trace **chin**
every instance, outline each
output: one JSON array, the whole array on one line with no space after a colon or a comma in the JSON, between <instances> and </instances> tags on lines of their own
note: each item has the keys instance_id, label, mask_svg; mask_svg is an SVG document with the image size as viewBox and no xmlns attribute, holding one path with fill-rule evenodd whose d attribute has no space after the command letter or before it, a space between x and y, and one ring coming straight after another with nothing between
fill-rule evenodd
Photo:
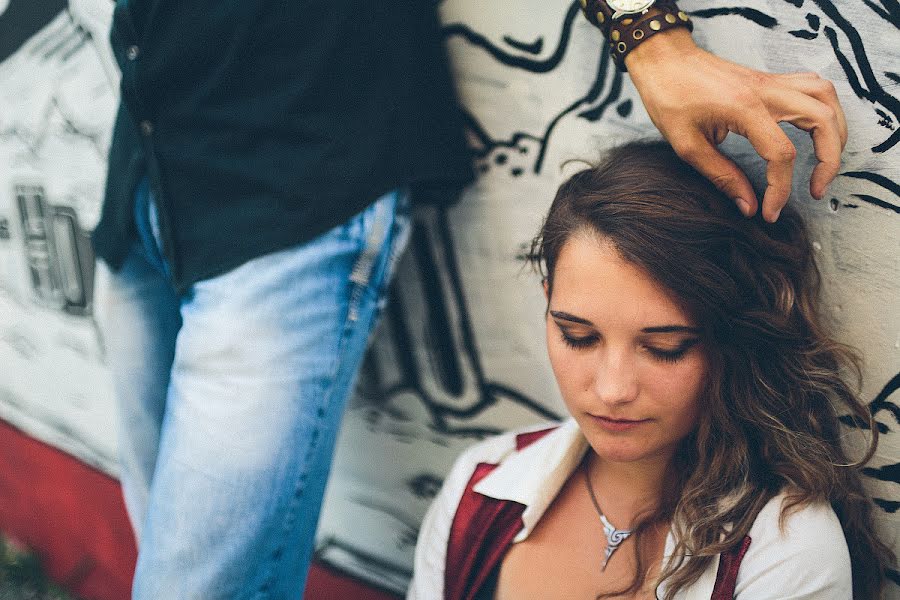
<instances>
[{"instance_id":1,"label":"chin","mask_svg":"<svg viewBox=\"0 0 900 600\"><path fill-rule=\"evenodd\" d=\"M619 463L630 463L651 460L667 459L671 457L674 451L673 445L653 443L644 438L640 438L636 436L625 436L618 438L613 438L605 436L591 435L586 437L590 445L599 458L607 461Z\"/></svg>"},{"instance_id":2,"label":"chin","mask_svg":"<svg viewBox=\"0 0 900 600\"><path fill-rule=\"evenodd\" d=\"M598 443L590 443L595 453L603 460L620 463L627 463L640 461L655 456L659 454L658 449L652 449L644 447L637 447L625 440L618 442L614 440L605 440Z\"/></svg>"}]
</instances>

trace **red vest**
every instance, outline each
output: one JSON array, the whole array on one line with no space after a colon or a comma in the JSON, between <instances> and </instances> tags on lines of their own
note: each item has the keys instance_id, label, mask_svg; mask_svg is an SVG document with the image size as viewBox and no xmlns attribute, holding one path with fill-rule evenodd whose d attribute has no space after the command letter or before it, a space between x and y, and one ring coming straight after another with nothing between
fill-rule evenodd
<instances>
[{"instance_id":1,"label":"red vest","mask_svg":"<svg viewBox=\"0 0 900 600\"><path fill-rule=\"evenodd\" d=\"M474 600L494 569L499 565L519 531L524 527L521 517L525 509L524 505L511 501L494 499L475 492L472 488L498 466L493 464L479 463L470 479L455 514L449 537L445 569L445 600ZM737 574L741 561L751 542L750 536L745 536L742 543L729 552L721 554L715 585L710 600L733 600ZM550 432L552 428L516 436L516 450L521 450Z\"/></svg>"}]
</instances>

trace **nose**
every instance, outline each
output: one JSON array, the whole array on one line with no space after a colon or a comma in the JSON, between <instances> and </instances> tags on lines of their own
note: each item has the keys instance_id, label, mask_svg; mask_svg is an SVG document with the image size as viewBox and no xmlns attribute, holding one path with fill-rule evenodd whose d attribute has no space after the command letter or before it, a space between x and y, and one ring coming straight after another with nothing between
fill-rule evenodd
<instances>
[{"instance_id":1,"label":"nose","mask_svg":"<svg viewBox=\"0 0 900 600\"><path fill-rule=\"evenodd\" d=\"M604 352L601 352L598 361L593 384L595 395L600 402L608 407L612 407L628 403L637 398L638 388L638 380L633 357L627 351L608 349Z\"/></svg>"}]
</instances>

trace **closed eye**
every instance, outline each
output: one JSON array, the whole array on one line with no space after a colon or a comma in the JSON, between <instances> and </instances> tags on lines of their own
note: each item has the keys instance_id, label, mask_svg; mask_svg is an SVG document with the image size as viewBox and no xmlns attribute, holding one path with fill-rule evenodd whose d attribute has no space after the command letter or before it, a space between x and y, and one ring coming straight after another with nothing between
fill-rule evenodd
<instances>
[{"instance_id":1,"label":"closed eye","mask_svg":"<svg viewBox=\"0 0 900 600\"><path fill-rule=\"evenodd\" d=\"M576 349L588 348L597 342L598 338L596 335L575 336L568 333L560 327L561 340L569 347Z\"/></svg>"},{"instance_id":2,"label":"closed eye","mask_svg":"<svg viewBox=\"0 0 900 600\"><path fill-rule=\"evenodd\" d=\"M676 362L683 358L686 353L699 342L699 338L691 338L683 341L673 348L662 348L651 346L645 346L648 353L656 359L667 362Z\"/></svg>"}]
</instances>

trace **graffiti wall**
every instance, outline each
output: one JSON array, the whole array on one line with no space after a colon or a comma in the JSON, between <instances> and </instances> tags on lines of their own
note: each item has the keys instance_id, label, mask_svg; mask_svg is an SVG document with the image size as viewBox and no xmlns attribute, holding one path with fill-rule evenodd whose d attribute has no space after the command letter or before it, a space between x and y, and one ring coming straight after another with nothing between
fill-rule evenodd
<instances>
[{"instance_id":1,"label":"graffiti wall","mask_svg":"<svg viewBox=\"0 0 900 600\"><path fill-rule=\"evenodd\" d=\"M104 157L107 153L118 77L106 39L112 5L106 2L1 1L0 6L0 137L0 383L0 417L43 440L68 450L89 463L109 471L115 471L114 415L109 376L104 364L101 340L92 313L94 259L88 235L98 219L105 175Z\"/></svg>"},{"instance_id":2,"label":"graffiti wall","mask_svg":"<svg viewBox=\"0 0 900 600\"><path fill-rule=\"evenodd\" d=\"M577 0L500 0L489 5L473 0L443 0L440 8L479 177L453 209L419 208L416 229L345 419L320 529L319 558L400 591L409 577L418 524L454 457L471 442L504 429L558 417L564 414L544 353L543 298L537 278L522 267L523 256L557 185L584 160L594 160L611 144L654 132L629 79L614 69L598 33L579 14ZM106 0L0 0L0 418L115 475L114 408L101 340L92 315L93 260L87 236L97 220L118 77L105 40L112 4ZM900 7L894 0L747 0L714 3L684 0L681 6L694 16L698 43L726 58L767 71L812 70L835 82L851 131L841 172L822 203L811 200L806 186L814 161L807 134L786 128L799 149L793 202L810 221L826 284L826 308L841 339L861 349L867 365L864 392L885 441L866 471L885 537L900 548L900 227ZM758 182L764 181L763 166L741 138L727 139L724 147ZM848 444L861 433L847 425Z\"/></svg>"}]
</instances>

